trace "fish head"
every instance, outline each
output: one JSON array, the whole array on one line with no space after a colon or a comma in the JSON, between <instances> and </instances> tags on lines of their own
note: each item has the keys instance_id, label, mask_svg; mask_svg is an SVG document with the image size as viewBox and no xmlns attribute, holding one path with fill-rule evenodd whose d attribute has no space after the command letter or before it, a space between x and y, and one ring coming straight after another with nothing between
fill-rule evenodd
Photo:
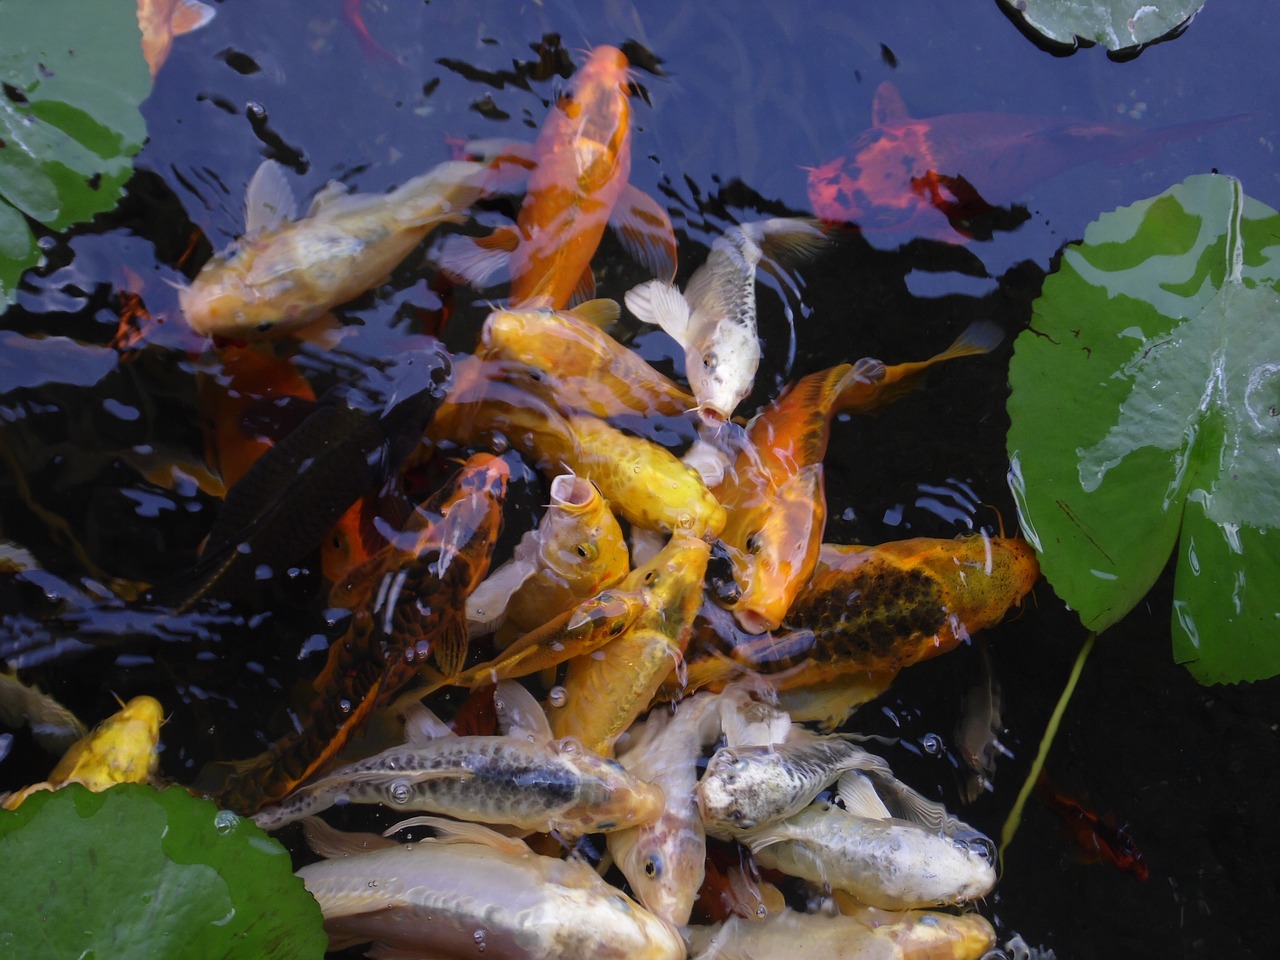
<instances>
[{"instance_id":1,"label":"fish head","mask_svg":"<svg viewBox=\"0 0 1280 960\"><path fill-rule=\"evenodd\" d=\"M643 590L649 599L648 608L638 621L643 625L656 628L675 641L685 640L701 602L705 574L710 554L710 545L700 538L677 534L647 563L633 570L623 582L623 589Z\"/></svg>"},{"instance_id":2,"label":"fish head","mask_svg":"<svg viewBox=\"0 0 1280 960\"><path fill-rule=\"evenodd\" d=\"M713 836L727 836L733 831L754 828L760 821L756 801L761 798L760 784L752 784L747 781L753 772L750 763L739 757L738 750L723 748L715 753L709 761L704 775L697 785L695 794L702 821L710 830Z\"/></svg>"},{"instance_id":3,"label":"fish head","mask_svg":"<svg viewBox=\"0 0 1280 960\"><path fill-rule=\"evenodd\" d=\"M665 799L661 789L627 772L618 762L589 751L575 738L569 737L554 742L553 748L560 760L571 766L582 785L579 804L584 810L578 823L583 833L610 832L626 827L651 824L659 818L664 808Z\"/></svg>"},{"instance_id":4,"label":"fish head","mask_svg":"<svg viewBox=\"0 0 1280 960\"><path fill-rule=\"evenodd\" d=\"M855 222L862 230L901 231L910 229L919 216L932 214L933 208L913 186L913 180L922 180L934 169L927 121L909 120L869 129L856 140L849 154L808 170L808 194L816 215L827 222Z\"/></svg>"},{"instance_id":5,"label":"fish head","mask_svg":"<svg viewBox=\"0 0 1280 960\"><path fill-rule=\"evenodd\" d=\"M93 790L101 790L113 784L126 782L143 783L154 773L158 760L157 748L160 728L163 721L163 709L159 702L150 696L137 696L70 748L50 775L48 782L58 784L73 780Z\"/></svg>"},{"instance_id":6,"label":"fish head","mask_svg":"<svg viewBox=\"0 0 1280 960\"><path fill-rule=\"evenodd\" d=\"M816 565L825 518L822 464L807 466L774 487L770 487L741 510L732 510L721 537L733 568L733 589L720 593L719 602L733 610L740 626L748 633L758 634L778 628L796 596L811 576Z\"/></svg>"},{"instance_id":7,"label":"fish head","mask_svg":"<svg viewBox=\"0 0 1280 960\"><path fill-rule=\"evenodd\" d=\"M568 159L576 175L577 189L588 196L612 184L620 191L630 173L630 146L629 61L617 47L603 45L593 49L586 62L575 72L569 92L557 102L552 118L543 126L538 143L540 162L545 164L552 155Z\"/></svg>"},{"instance_id":8,"label":"fish head","mask_svg":"<svg viewBox=\"0 0 1280 960\"><path fill-rule=\"evenodd\" d=\"M229 261L216 257L209 261L190 284L178 288L177 295L184 316L191 329L202 336L220 335L245 337L267 333L281 318L278 312L257 308L258 292L236 258Z\"/></svg>"},{"instance_id":9,"label":"fish head","mask_svg":"<svg viewBox=\"0 0 1280 960\"><path fill-rule=\"evenodd\" d=\"M705 875L706 851L705 833L695 808L692 817L678 808L666 811L653 825L615 833L608 836L609 850L641 903L661 919L680 927L688 923L694 902Z\"/></svg>"},{"instance_id":10,"label":"fish head","mask_svg":"<svg viewBox=\"0 0 1280 960\"><path fill-rule=\"evenodd\" d=\"M710 427L726 422L740 403L751 392L761 357L760 343L754 330L745 325L724 321L716 326L704 344L695 346L686 356L686 374L692 391L698 402L699 413Z\"/></svg>"},{"instance_id":11,"label":"fish head","mask_svg":"<svg viewBox=\"0 0 1280 960\"><path fill-rule=\"evenodd\" d=\"M589 479L565 473L552 481L550 489L551 502L538 528L538 553L540 561L579 594L588 594L618 583L629 571L629 556L620 525L598 489Z\"/></svg>"}]
</instances>

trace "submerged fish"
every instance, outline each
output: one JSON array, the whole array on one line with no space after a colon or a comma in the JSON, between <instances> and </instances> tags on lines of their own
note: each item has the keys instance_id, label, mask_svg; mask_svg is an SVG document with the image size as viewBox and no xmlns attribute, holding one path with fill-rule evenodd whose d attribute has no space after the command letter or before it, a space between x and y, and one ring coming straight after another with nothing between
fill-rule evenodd
<instances>
[{"instance_id":1,"label":"submerged fish","mask_svg":"<svg viewBox=\"0 0 1280 960\"><path fill-rule=\"evenodd\" d=\"M653 822L662 810L662 793L609 760L588 751L574 741L553 741L543 711L529 693L512 681L499 682L494 699L501 736L425 736L422 724L406 715L407 743L336 769L299 788L280 805L259 811L254 820L265 829L273 829L341 802L379 803L397 810L439 813L465 820L509 825L526 831L555 832L568 838Z\"/></svg>"},{"instance_id":2,"label":"submerged fish","mask_svg":"<svg viewBox=\"0 0 1280 960\"><path fill-rule=\"evenodd\" d=\"M186 34L202 27L215 17L216 9L198 0L137 0L137 20L142 35L141 40L142 50L153 80L167 58L175 36Z\"/></svg>"},{"instance_id":3,"label":"submerged fish","mask_svg":"<svg viewBox=\"0 0 1280 960\"><path fill-rule=\"evenodd\" d=\"M499 534L509 469L504 462L485 453L470 458L452 480L413 513L411 526L338 585L331 592L331 603L349 606L353 611L345 633L331 644L326 665L314 682L315 694L300 716L300 726L259 756L239 765L216 797L222 805L248 815L277 800L328 764L373 712L421 671L435 677L459 673L466 655L465 598L486 573L493 546Z\"/></svg>"},{"instance_id":4,"label":"submerged fish","mask_svg":"<svg viewBox=\"0 0 1280 960\"><path fill-rule=\"evenodd\" d=\"M382 956L472 960L478 955L497 960L555 960L577 957L605 960L683 960L685 946L677 931L604 881L587 862L573 858L565 860L537 855L521 840L505 837L483 826L419 816L397 826L429 825L438 836L403 845L374 836L343 835L316 820L308 823L308 839L330 858L303 867L296 873L320 905L333 950L372 940Z\"/></svg>"},{"instance_id":5,"label":"submerged fish","mask_svg":"<svg viewBox=\"0 0 1280 960\"><path fill-rule=\"evenodd\" d=\"M41 748L53 753L63 753L87 733L85 726L71 711L49 695L32 686L20 681L16 672L10 673L0 668L0 723L14 730L23 725L29 725L33 737Z\"/></svg>"},{"instance_id":6,"label":"submerged fish","mask_svg":"<svg viewBox=\"0 0 1280 960\"><path fill-rule=\"evenodd\" d=\"M896 87L886 81L877 88L872 106L872 126L855 141L849 153L809 171L809 199L818 217L831 222L854 222L863 233L926 237L952 243L963 243L976 234L974 220L996 214L995 206L1012 202L1033 185L1071 168L1102 159L1114 159L1156 149L1163 143L1192 138L1241 117L1187 123L1152 130L1063 118L991 113L960 113L924 118L911 118Z\"/></svg>"},{"instance_id":7,"label":"submerged fish","mask_svg":"<svg viewBox=\"0 0 1280 960\"><path fill-rule=\"evenodd\" d=\"M624 298L629 309L639 320L658 325L684 349L686 374L700 413L711 423L727 421L740 402L751 392L762 353L757 333L755 284L757 266L763 264L773 269L793 265L813 256L827 244L827 239L811 220L777 218L732 226L713 242L707 261L693 273L683 294L670 284L655 279L631 289Z\"/></svg>"},{"instance_id":8,"label":"submerged fish","mask_svg":"<svg viewBox=\"0 0 1280 960\"><path fill-rule=\"evenodd\" d=\"M188 323L198 334L249 337L301 326L318 318L332 307L349 301L385 278L438 224L463 220L467 208L479 195L485 166L465 161L445 162L384 195L350 194L335 180L315 197L305 218L295 220L296 202L279 164L266 160L251 179L246 196L246 234L206 264L190 285L179 291L179 299Z\"/></svg>"},{"instance_id":9,"label":"submerged fish","mask_svg":"<svg viewBox=\"0 0 1280 960\"><path fill-rule=\"evenodd\" d=\"M148 696L138 696L121 705L121 709L71 746L44 782L34 784L6 797L1 805L6 809L13 810L30 794L45 790L55 790L72 783L79 784L94 792L100 792L118 783L146 783L155 773L158 762L159 729L163 720L163 708L157 700Z\"/></svg>"},{"instance_id":10,"label":"submerged fish","mask_svg":"<svg viewBox=\"0 0 1280 960\"><path fill-rule=\"evenodd\" d=\"M1120 870L1131 873L1141 881L1148 880L1149 870L1146 859L1126 827L1117 824L1114 818L1108 815L1099 815L1071 797L1058 791L1050 783L1042 770L1035 786L1037 797L1062 818L1078 845L1083 857L1089 862L1107 861Z\"/></svg>"},{"instance_id":11,"label":"submerged fish","mask_svg":"<svg viewBox=\"0 0 1280 960\"><path fill-rule=\"evenodd\" d=\"M512 559L497 569L469 596L467 604L468 628L478 632L490 631L503 622L521 633L538 627L584 600L619 582L629 570L628 550L619 525L597 487L587 479L567 473L552 479L549 492L551 501L537 527L527 533L515 547Z\"/></svg>"},{"instance_id":12,"label":"submerged fish","mask_svg":"<svg viewBox=\"0 0 1280 960\"><path fill-rule=\"evenodd\" d=\"M931 911L885 912L867 908L853 915L804 913L789 909L771 915L758 924L737 916L715 926L690 930L690 956L696 960L784 960L794 957L820 958L824 960L979 960L995 943L995 932L988 920L974 913L956 915Z\"/></svg>"},{"instance_id":13,"label":"submerged fish","mask_svg":"<svg viewBox=\"0 0 1280 960\"><path fill-rule=\"evenodd\" d=\"M721 537L733 566L733 581L719 599L733 611L741 627L750 634L778 628L814 569L825 523L824 461L833 418L840 412L864 412L899 396L936 363L991 351L1001 338L996 325L983 321L971 325L950 347L926 361L889 366L870 358L809 374L752 419L726 476L712 491L728 513Z\"/></svg>"},{"instance_id":14,"label":"submerged fish","mask_svg":"<svg viewBox=\"0 0 1280 960\"><path fill-rule=\"evenodd\" d=\"M675 240L669 216L661 206L628 183L631 163L628 58L614 46L598 46L575 75L568 91L553 106L528 154L511 149L493 161L495 168L530 169L526 195L514 227L502 228L487 238L451 238L440 253L441 265L480 286L505 262L511 274L510 305L562 308L574 300L590 300L594 295L594 278L590 264L607 224L613 222L625 248L657 276L669 278L675 273Z\"/></svg>"}]
</instances>

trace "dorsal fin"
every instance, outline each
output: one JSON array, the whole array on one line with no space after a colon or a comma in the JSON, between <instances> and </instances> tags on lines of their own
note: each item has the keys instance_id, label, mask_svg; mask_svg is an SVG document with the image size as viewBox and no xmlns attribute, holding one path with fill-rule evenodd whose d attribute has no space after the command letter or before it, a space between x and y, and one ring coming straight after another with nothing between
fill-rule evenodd
<instances>
[{"instance_id":1,"label":"dorsal fin","mask_svg":"<svg viewBox=\"0 0 1280 960\"><path fill-rule=\"evenodd\" d=\"M583 321L603 330L616 322L620 315L621 309L617 301L606 298L597 298L582 302L566 312Z\"/></svg>"},{"instance_id":2,"label":"dorsal fin","mask_svg":"<svg viewBox=\"0 0 1280 960\"><path fill-rule=\"evenodd\" d=\"M440 738L454 736L453 731L430 710L419 702L414 701L404 705L401 714L404 720L404 731L406 743L412 746L419 746Z\"/></svg>"},{"instance_id":3,"label":"dorsal fin","mask_svg":"<svg viewBox=\"0 0 1280 960\"><path fill-rule=\"evenodd\" d=\"M494 696L494 702L499 732L505 735L538 743L548 743L551 739L552 733L545 714L535 698L520 684L510 680L503 680L497 684Z\"/></svg>"},{"instance_id":4,"label":"dorsal fin","mask_svg":"<svg viewBox=\"0 0 1280 960\"><path fill-rule=\"evenodd\" d=\"M911 119L901 95L894 84L889 81L884 81L878 87L874 96L872 108L872 126L879 127L902 123Z\"/></svg>"},{"instance_id":5,"label":"dorsal fin","mask_svg":"<svg viewBox=\"0 0 1280 960\"><path fill-rule=\"evenodd\" d=\"M250 235L277 228L286 222L297 218L297 201L285 175L283 166L274 160L265 160L257 169L247 186L245 204L245 234Z\"/></svg>"},{"instance_id":6,"label":"dorsal fin","mask_svg":"<svg viewBox=\"0 0 1280 960\"><path fill-rule=\"evenodd\" d=\"M847 812L861 818L880 820L890 818L890 813L867 776L858 770L847 770L838 780L837 793Z\"/></svg>"}]
</instances>

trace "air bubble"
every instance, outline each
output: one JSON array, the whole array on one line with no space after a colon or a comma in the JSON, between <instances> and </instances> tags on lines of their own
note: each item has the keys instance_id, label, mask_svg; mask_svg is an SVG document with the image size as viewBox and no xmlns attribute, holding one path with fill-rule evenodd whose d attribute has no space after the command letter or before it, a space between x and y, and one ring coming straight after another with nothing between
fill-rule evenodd
<instances>
[{"instance_id":1,"label":"air bubble","mask_svg":"<svg viewBox=\"0 0 1280 960\"><path fill-rule=\"evenodd\" d=\"M944 744L942 739L937 733L927 733L921 739L920 743L925 752L931 755L936 756L942 753L944 748Z\"/></svg>"},{"instance_id":2,"label":"air bubble","mask_svg":"<svg viewBox=\"0 0 1280 960\"><path fill-rule=\"evenodd\" d=\"M478 928L473 934L473 938L479 952L483 952L486 948L486 937L484 931Z\"/></svg>"},{"instance_id":3,"label":"air bubble","mask_svg":"<svg viewBox=\"0 0 1280 960\"><path fill-rule=\"evenodd\" d=\"M548 694L548 700L551 706L558 708L562 708L566 705L568 697L567 690L562 686L557 685L550 690Z\"/></svg>"},{"instance_id":4,"label":"air bubble","mask_svg":"<svg viewBox=\"0 0 1280 960\"><path fill-rule=\"evenodd\" d=\"M227 835L233 832L238 825L240 818L233 812L226 810L221 810L215 815L214 822L214 827L217 832L222 835Z\"/></svg>"},{"instance_id":5,"label":"air bubble","mask_svg":"<svg viewBox=\"0 0 1280 960\"><path fill-rule=\"evenodd\" d=\"M352 710L352 702L346 699L341 699L338 704L339 711L344 714L350 714Z\"/></svg>"}]
</instances>

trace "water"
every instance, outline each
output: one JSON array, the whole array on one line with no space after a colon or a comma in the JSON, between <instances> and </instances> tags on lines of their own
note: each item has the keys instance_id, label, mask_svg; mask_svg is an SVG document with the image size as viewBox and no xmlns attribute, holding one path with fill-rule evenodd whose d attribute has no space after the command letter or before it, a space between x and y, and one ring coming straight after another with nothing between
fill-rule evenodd
<instances>
[{"instance_id":1,"label":"water","mask_svg":"<svg viewBox=\"0 0 1280 960\"><path fill-rule=\"evenodd\" d=\"M828 541L868 543L1015 524L1005 480L1005 365L1054 254L1103 211L1155 194L1191 174L1215 170L1239 176L1250 196L1280 208L1280 98L1265 74L1276 26L1270 3L1211 0L1184 35L1120 64L1096 48L1059 58L1034 47L992 2L791 3L450 2L362 4L363 17L380 51L363 48L337 0L320 3L224 3L208 28L177 40L145 109L150 137L122 208L91 227L45 241L48 265L28 280L18 307L0 321L0 400L6 463L0 473L0 529L64 579L158 581L191 560L217 503L190 483L169 491L143 479L147 465L203 451L194 363L173 323L123 365L106 349L129 290L158 318L178 309L172 287L243 230L243 188L264 156L283 162L300 199L334 179L378 193L449 157L455 143L478 138L530 139L583 47L628 42L638 69L632 182L667 206L679 231L682 284L720 230L735 220L809 210L805 170L839 157L869 125L875 88L891 80L914 116L1010 112L1150 128L1247 112L1248 119L1114 163L1094 162L1036 182L1016 198L1026 220L984 242L955 245L902 236L842 235L833 250L802 274L801 302L766 277L759 300L766 355L747 412L802 373L871 354L892 363L931 355L975 319L992 318L1008 335L1000 351L937 368L926 387L881 414L836 423L828 461ZM1034 801L1005 859L1001 883L984 908L1005 941L1015 934L1063 959L1119 956L1238 957L1271 955L1265 911L1280 881L1276 683L1202 689L1169 660L1169 581L1096 644L1047 765L1057 788L1127 826L1151 867L1146 883L1107 864L1080 864L1054 813ZM164 730L163 771L187 782L208 758L246 756L290 725L288 690L324 660L315 636L329 635L313 574L290 586L290 603L223 640L215 627L155 658L96 655L38 678L88 720L112 712L111 694L156 693L174 717ZM990 790L967 806L953 732L968 690L982 677L979 653L967 647L911 669L857 722L866 732L901 738L883 751L902 778L993 836L998 835L1083 636L1076 620L1042 583L1020 617L986 634L1011 760L998 756ZM469 350L487 295L432 284L423 247L381 287L342 309L363 356L392 355L405 335L439 325L450 349ZM20 731L0 766L4 787L43 778L49 762ZM601 294L618 297L643 274L608 238L596 265ZM537 515L538 483L527 471L518 481L507 536ZM645 355L678 372L680 353L653 331L632 331ZM5 592L5 609L40 610L42 596ZM315 350L307 374L323 382L338 376Z\"/></svg>"}]
</instances>

